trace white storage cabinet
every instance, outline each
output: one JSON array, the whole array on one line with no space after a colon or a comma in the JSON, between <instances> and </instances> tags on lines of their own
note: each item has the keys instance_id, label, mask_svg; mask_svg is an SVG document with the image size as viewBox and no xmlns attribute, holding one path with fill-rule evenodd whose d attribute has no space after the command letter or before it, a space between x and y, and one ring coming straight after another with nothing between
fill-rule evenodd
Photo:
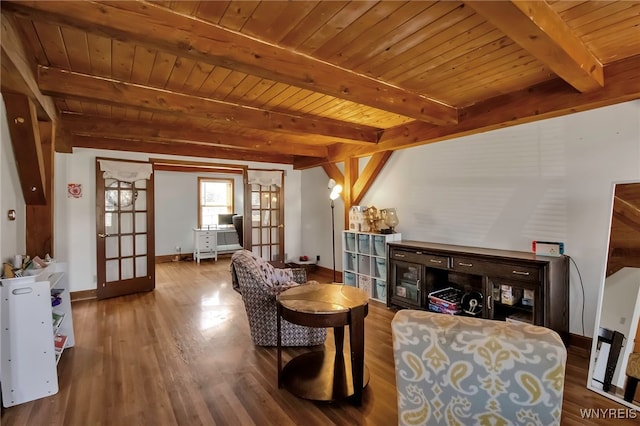
<instances>
[{"instance_id":1,"label":"white storage cabinet","mask_svg":"<svg viewBox=\"0 0 640 426\"><path fill-rule=\"evenodd\" d=\"M203 259L213 258L217 262L218 254L223 253L228 253L233 252L242 248L238 240L237 232L234 227L228 227L223 226L219 227L206 229L193 228L194 236L194 260L199 263Z\"/></svg>"},{"instance_id":2,"label":"white storage cabinet","mask_svg":"<svg viewBox=\"0 0 640 426\"><path fill-rule=\"evenodd\" d=\"M217 262L217 240L216 242L217 235L216 231L212 229L193 229L194 235L194 260L199 263L203 259L214 258Z\"/></svg>"},{"instance_id":3,"label":"white storage cabinet","mask_svg":"<svg viewBox=\"0 0 640 426\"><path fill-rule=\"evenodd\" d=\"M1 329L0 336L2 348L0 377L3 405L9 407L58 393L57 364L65 348L75 346L73 322L68 284L67 268L65 263L54 262L34 275L0 280L0 321ZM56 337L66 342L61 348L56 349L54 342ZM58 295L59 304L52 306L52 294Z\"/></svg>"}]
</instances>

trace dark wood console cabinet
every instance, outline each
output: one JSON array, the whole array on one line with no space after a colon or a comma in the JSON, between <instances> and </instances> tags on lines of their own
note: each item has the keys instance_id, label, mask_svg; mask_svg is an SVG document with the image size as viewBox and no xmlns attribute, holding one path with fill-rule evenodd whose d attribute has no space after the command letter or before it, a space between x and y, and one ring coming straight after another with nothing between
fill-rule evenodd
<instances>
[{"instance_id":1,"label":"dark wood console cabinet","mask_svg":"<svg viewBox=\"0 0 640 426\"><path fill-rule=\"evenodd\" d=\"M569 330L569 258L565 256L553 257L536 255L532 253L412 241L389 242L387 306L434 310L436 306L430 304L429 294L452 286L468 301L472 299L480 302L460 314L492 319L520 321L552 328L566 340Z\"/></svg>"}]
</instances>

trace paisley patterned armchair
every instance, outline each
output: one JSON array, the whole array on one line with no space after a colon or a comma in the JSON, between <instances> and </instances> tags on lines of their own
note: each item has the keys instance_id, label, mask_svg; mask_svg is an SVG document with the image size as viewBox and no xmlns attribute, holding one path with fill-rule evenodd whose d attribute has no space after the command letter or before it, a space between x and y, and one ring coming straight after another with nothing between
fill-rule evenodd
<instances>
[{"instance_id":1,"label":"paisley patterned armchair","mask_svg":"<svg viewBox=\"0 0 640 426\"><path fill-rule=\"evenodd\" d=\"M392 329L398 399L398 424L406 425L559 425L561 417L566 359L566 349L559 335L550 329L524 324L448 315L414 310L401 310L392 319Z\"/></svg>"},{"instance_id":2,"label":"paisley patterned armchair","mask_svg":"<svg viewBox=\"0 0 640 426\"><path fill-rule=\"evenodd\" d=\"M255 345L264 346L277 346L277 312L276 295L288 288L302 284L308 280L304 269L276 268L268 262L247 250L239 250L232 255L231 270L233 288L241 294L249 322L251 336ZM282 346L311 346L324 344L328 332L323 328L311 328L293 324L283 319L282 324Z\"/></svg>"}]
</instances>

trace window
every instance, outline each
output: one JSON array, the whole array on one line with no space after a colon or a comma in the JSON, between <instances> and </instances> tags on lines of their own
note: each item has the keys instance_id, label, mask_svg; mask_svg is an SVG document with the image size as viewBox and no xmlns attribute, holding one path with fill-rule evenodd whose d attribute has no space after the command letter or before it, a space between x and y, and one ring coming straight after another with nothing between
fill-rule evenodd
<instances>
[{"instance_id":1,"label":"window","mask_svg":"<svg viewBox=\"0 0 640 426\"><path fill-rule=\"evenodd\" d=\"M232 179L224 179L206 178L198 177L199 223L199 227L204 228L211 226L216 226L218 223L218 214L225 214L234 213L233 199L234 193L234 183Z\"/></svg>"}]
</instances>

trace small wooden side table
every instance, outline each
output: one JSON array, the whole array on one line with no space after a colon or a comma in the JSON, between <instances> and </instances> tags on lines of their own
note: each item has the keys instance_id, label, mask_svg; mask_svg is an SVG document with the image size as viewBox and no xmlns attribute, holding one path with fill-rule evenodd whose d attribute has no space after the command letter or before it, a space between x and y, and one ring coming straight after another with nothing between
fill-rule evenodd
<instances>
[{"instance_id":1,"label":"small wooden side table","mask_svg":"<svg viewBox=\"0 0 640 426\"><path fill-rule=\"evenodd\" d=\"M277 339L278 386L287 388L290 392L302 398L323 401L331 401L351 397L355 405L361 405L363 389L369 382L369 373L364 364L364 319L368 313L368 295L358 288L336 284L308 284L286 290L278 296ZM315 351L303 354L291 360L282 369L281 326L282 318L292 323L312 327L333 327L336 351ZM349 358L344 356L344 328L347 324L349 328L351 353Z\"/></svg>"}]
</instances>

